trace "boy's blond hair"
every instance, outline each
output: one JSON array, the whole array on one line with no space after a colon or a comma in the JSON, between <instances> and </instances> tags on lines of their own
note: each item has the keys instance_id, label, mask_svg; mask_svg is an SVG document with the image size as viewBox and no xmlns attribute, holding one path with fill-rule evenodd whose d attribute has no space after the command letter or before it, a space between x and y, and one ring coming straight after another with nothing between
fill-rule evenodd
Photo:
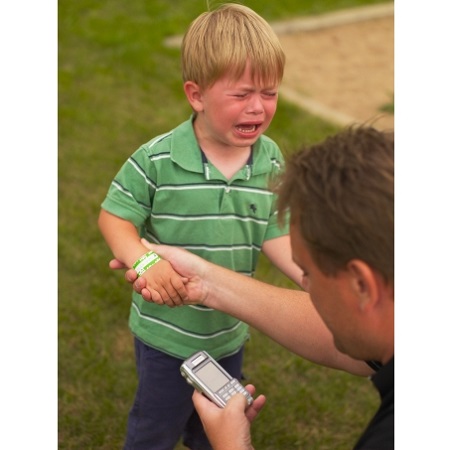
<instances>
[{"instance_id":1,"label":"boy's blond hair","mask_svg":"<svg viewBox=\"0 0 450 450\"><path fill-rule=\"evenodd\" d=\"M192 22L183 39L181 51L182 55L182 69L183 81L193 81L202 88L209 87L225 74L230 75L235 81L241 77L246 67L247 61L250 62L252 78L257 82L265 85L276 86L281 82L283 76L285 61L285 55L277 36L268 23L250 8L239 4L228 3L220 6L216 9L202 14Z\"/></svg>"}]
</instances>

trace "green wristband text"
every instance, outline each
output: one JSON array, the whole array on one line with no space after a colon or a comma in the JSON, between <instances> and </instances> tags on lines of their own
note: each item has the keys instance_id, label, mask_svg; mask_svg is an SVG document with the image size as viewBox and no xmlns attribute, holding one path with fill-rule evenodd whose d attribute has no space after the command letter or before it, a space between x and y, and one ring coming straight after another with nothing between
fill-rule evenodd
<instances>
[{"instance_id":1,"label":"green wristband text","mask_svg":"<svg viewBox=\"0 0 450 450\"><path fill-rule=\"evenodd\" d=\"M160 256L155 253L156 252L150 251L145 254L138 259L133 265L133 269L135 269L138 275L139 276L140 276L147 270L155 264L161 260Z\"/></svg>"}]
</instances>

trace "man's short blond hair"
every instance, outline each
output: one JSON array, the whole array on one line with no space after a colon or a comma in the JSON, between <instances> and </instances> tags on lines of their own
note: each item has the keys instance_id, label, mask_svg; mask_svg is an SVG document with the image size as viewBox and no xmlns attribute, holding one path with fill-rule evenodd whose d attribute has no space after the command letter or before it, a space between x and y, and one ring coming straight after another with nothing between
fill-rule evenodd
<instances>
[{"instance_id":1,"label":"man's short blond hair","mask_svg":"<svg viewBox=\"0 0 450 450\"><path fill-rule=\"evenodd\" d=\"M282 80L285 62L285 55L277 36L268 23L260 16L248 7L238 4L228 3L220 6L216 9L202 14L192 22L183 39L182 46L182 69L183 81L193 81L202 88L209 87L225 74L229 75L237 81L242 75L249 61L252 76L256 82L266 85L277 86Z\"/></svg>"}]
</instances>

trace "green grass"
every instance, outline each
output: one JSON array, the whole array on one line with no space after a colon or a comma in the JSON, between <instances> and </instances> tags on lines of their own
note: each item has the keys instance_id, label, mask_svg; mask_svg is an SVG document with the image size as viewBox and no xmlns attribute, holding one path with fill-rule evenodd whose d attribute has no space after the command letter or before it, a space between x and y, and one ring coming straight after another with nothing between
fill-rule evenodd
<instances>
[{"instance_id":1,"label":"green grass","mask_svg":"<svg viewBox=\"0 0 450 450\"><path fill-rule=\"evenodd\" d=\"M394 98L392 95L392 102L387 103L381 106L380 109L381 112L386 112L393 115L394 113Z\"/></svg>"},{"instance_id":2,"label":"green grass","mask_svg":"<svg viewBox=\"0 0 450 450\"><path fill-rule=\"evenodd\" d=\"M159 133L167 131L187 117L190 111L183 94L179 70L179 50L164 48L163 39L168 36L182 34L191 20L205 9L205 1L168 2L163 0L131 1L61 0L58 5L59 24L58 207L59 257L58 276L58 338L59 392L58 440L60 450L118 449L122 447L128 410L132 401L136 384L132 339L127 327L131 291L121 273L109 271L108 264L111 254L97 228L98 212L111 180L125 159L140 145ZM244 370L259 391L268 395L268 404L253 426L254 446L260 449L345 449L352 445L376 407L377 399L369 381L311 364L289 353L253 329L252 338L247 347ZM268 132L287 153L304 143L314 142L335 131L335 127L316 118L280 99L277 114ZM283 1L254 0L244 2L270 21L379 2L371 1ZM263 257L258 272L258 277L274 284L289 286L293 285L267 264Z\"/></svg>"}]
</instances>

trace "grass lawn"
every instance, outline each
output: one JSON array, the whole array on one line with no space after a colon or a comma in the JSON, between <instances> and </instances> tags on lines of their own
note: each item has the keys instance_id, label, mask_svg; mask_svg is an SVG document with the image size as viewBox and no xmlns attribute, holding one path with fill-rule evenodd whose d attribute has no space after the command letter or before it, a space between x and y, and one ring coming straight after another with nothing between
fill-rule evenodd
<instances>
[{"instance_id":1,"label":"grass lawn","mask_svg":"<svg viewBox=\"0 0 450 450\"><path fill-rule=\"evenodd\" d=\"M182 34L192 19L205 10L206 1L169 2L160 0L131 1L60 0L58 4L59 27L58 204L59 259L58 276L58 325L59 399L58 440L60 450L118 449L122 447L128 410L133 399L136 382L132 341L127 324L131 291L121 273L109 271L108 264L111 254L97 228L97 221L100 205L116 172L129 155L142 144L158 134L169 130L189 116L190 110L184 98L179 67L179 50L164 47L163 40L168 36ZM254 446L259 449L349 449L377 407L377 399L369 381L311 364L289 353L253 329L252 338L247 347L245 362L245 374L268 398L268 404L253 426ZM287 153L304 143L315 142L337 129L280 99L275 119L267 132ZM270 21L379 2L348 0L335 1L289 0L281 2L254 0L244 2ZM275 285L293 286L262 258L257 276Z\"/></svg>"}]
</instances>

